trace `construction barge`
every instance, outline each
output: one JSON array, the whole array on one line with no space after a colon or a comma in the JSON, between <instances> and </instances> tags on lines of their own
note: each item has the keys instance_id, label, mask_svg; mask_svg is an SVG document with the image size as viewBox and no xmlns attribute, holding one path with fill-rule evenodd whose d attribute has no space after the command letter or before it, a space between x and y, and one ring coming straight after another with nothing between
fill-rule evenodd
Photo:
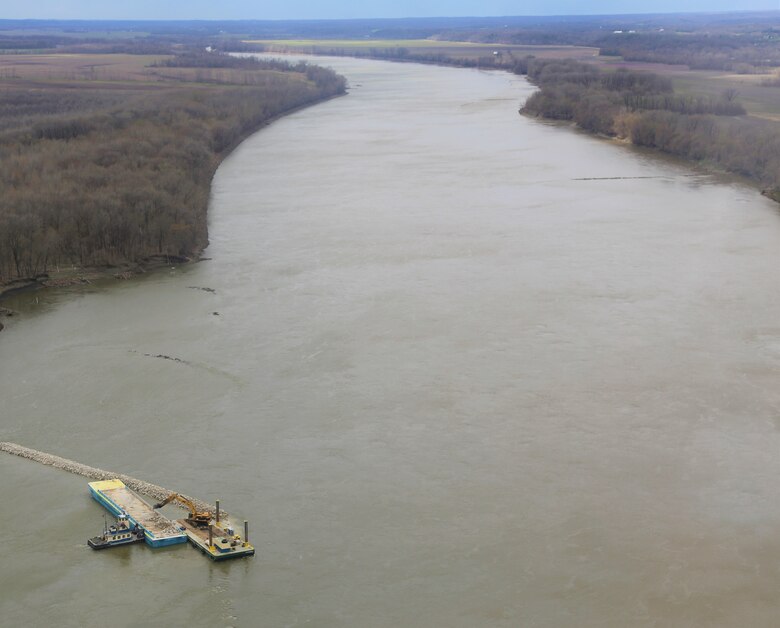
<instances>
[{"instance_id":1,"label":"construction barge","mask_svg":"<svg viewBox=\"0 0 780 628\"><path fill-rule=\"evenodd\" d=\"M186 520L179 520L188 538L193 545L213 560L218 561L254 555L256 549L247 541L247 525L244 521L245 528L244 539L234 533L233 529L226 525L224 528L217 525L211 525L205 528L192 525Z\"/></svg>"},{"instance_id":2,"label":"construction barge","mask_svg":"<svg viewBox=\"0 0 780 628\"><path fill-rule=\"evenodd\" d=\"M152 507L127 488L120 479L112 479L88 483L91 496L99 503L115 516L126 515L129 521L143 530L146 543L152 547L163 547L187 542L188 538L181 529L170 520L151 508Z\"/></svg>"},{"instance_id":3,"label":"construction barge","mask_svg":"<svg viewBox=\"0 0 780 628\"><path fill-rule=\"evenodd\" d=\"M248 523L244 521L243 538L235 532L228 520L220 521L220 510L218 501L214 518L210 511L198 510L192 501L176 493L172 493L164 500L151 506L126 487L120 479L112 479L88 483L91 496L99 503L115 516L125 518L134 526L143 531L145 542L152 547L162 547L190 542L213 560L217 561L255 555L255 549L248 541ZM161 514L157 509L175 501L189 509L189 517L172 521Z\"/></svg>"}]
</instances>

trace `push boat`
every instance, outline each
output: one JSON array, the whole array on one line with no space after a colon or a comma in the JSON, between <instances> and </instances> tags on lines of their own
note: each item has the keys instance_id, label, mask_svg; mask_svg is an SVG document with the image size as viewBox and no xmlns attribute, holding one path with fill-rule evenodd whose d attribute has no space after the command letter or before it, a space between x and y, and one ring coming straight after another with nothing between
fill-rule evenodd
<instances>
[{"instance_id":1,"label":"push boat","mask_svg":"<svg viewBox=\"0 0 780 628\"><path fill-rule=\"evenodd\" d=\"M116 523L110 526L104 523L104 529L102 535L90 538L87 542L90 547L96 550L104 549L144 541L144 531L136 525L131 525L126 514L121 514L117 516Z\"/></svg>"}]
</instances>

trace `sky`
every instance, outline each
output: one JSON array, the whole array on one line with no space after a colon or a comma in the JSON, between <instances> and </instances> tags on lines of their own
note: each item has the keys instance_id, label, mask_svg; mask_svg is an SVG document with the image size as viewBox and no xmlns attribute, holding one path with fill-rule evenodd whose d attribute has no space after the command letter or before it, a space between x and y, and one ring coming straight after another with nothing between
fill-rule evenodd
<instances>
[{"instance_id":1,"label":"sky","mask_svg":"<svg viewBox=\"0 0 780 628\"><path fill-rule=\"evenodd\" d=\"M28 2L17 0L0 0L0 19L192 19L214 20L265 19L327 19L468 16L516 16L694 12L745 11L756 10L780 10L780 0L644 0L173 0L35 0Z\"/></svg>"}]
</instances>

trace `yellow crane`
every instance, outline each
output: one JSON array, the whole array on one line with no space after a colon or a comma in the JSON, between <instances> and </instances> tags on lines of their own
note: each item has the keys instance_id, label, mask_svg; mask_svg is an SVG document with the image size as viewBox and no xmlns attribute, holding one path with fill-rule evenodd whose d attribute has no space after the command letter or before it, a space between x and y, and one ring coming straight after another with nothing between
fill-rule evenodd
<instances>
[{"instance_id":1,"label":"yellow crane","mask_svg":"<svg viewBox=\"0 0 780 628\"><path fill-rule=\"evenodd\" d=\"M212 517L211 511L198 511L196 506L192 501L181 495L176 493L171 493L167 498L153 506L154 509L158 509L174 501L176 501L185 506L189 511L189 516L187 520L193 525L199 527L205 527L210 524Z\"/></svg>"}]
</instances>

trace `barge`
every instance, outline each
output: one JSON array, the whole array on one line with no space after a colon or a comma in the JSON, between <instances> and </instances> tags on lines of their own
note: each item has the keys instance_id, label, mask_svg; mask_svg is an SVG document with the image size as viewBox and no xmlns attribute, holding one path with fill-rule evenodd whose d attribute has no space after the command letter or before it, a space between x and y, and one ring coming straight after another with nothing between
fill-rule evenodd
<instances>
[{"instance_id":1,"label":"barge","mask_svg":"<svg viewBox=\"0 0 780 628\"><path fill-rule=\"evenodd\" d=\"M213 524L206 527L195 525L188 519L177 520L192 544L202 552L214 561L218 561L251 556L255 555L255 548L248 542L247 533L247 526L245 521L245 530L243 539L227 524L224 528L217 524Z\"/></svg>"},{"instance_id":2,"label":"barge","mask_svg":"<svg viewBox=\"0 0 780 628\"><path fill-rule=\"evenodd\" d=\"M248 523L244 521L244 535L243 540L234 530L227 519L220 520L220 511L219 500L217 500L215 513L209 510L198 510L196 504L188 498L176 493L171 493L167 498L153 506L154 510L160 508L170 503L175 502L189 510L189 517L175 521L184 532L192 544L213 560L217 561L255 555L255 549L248 541Z\"/></svg>"},{"instance_id":3,"label":"barge","mask_svg":"<svg viewBox=\"0 0 780 628\"><path fill-rule=\"evenodd\" d=\"M115 516L126 515L129 523L143 530L146 543L152 547L161 547L185 543L189 537L173 522L158 512L129 489L119 478L88 483L91 496L106 509Z\"/></svg>"}]
</instances>

